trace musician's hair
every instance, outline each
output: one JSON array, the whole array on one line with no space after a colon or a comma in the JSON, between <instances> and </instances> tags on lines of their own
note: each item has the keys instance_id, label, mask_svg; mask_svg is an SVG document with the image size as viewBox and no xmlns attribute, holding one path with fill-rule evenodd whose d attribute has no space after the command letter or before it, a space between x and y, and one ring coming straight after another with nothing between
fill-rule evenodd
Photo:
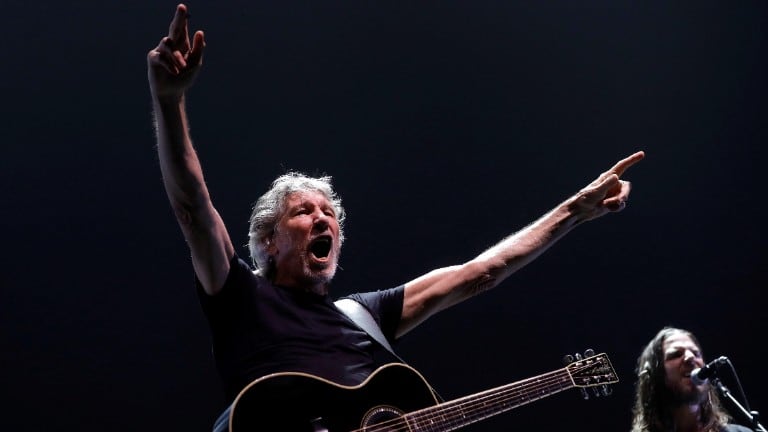
<instances>
[{"instance_id":1,"label":"musician's hair","mask_svg":"<svg viewBox=\"0 0 768 432\"><path fill-rule=\"evenodd\" d=\"M295 171L291 171L276 178L272 183L271 188L257 200L253 207L250 222L248 247L253 264L261 274L267 276L273 272L273 264L267 252L267 243L274 233L276 225L285 212L286 198L291 194L297 192L310 191L322 193L329 201L334 210L339 226L339 241L341 245L344 240L344 228L345 212L338 194L333 189L330 176L311 177Z\"/></svg>"},{"instance_id":2,"label":"musician's hair","mask_svg":"<svg viewBox=\"0 0 768 432\"><path fill-rule=\"evenodd\" d=\"M646 345L638 359L636 369L637 377L632 427L631 432L670 432L674 430L672 415L675 403L671 390L665 385L665 374L663 345L666 339L672 335L681 333L687 335L701 351L701 345L696 337L690 332L683 329L668 326L661 329L651 341ZM701 421L704 425L704 431L711 432L719 431L730 419L728 415L722 407L716 392L712 385L707 387L707 397L700 404Z\"/></svg>"}]
</instances>

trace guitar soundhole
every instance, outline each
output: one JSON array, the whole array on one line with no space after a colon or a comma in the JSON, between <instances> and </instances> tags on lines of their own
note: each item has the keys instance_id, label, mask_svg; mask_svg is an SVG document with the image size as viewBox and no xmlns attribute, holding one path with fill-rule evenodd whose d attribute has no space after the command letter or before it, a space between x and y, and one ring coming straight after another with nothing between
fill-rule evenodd
<instances>
[{"instance_id":1,"label":"guitar soundhole","mask_svg":"<svg viewBox=\"0 0 768 432\"><path fill-rule=\"evenodd\" d=\"M363 419L361 426L362 431L374 430L377 432L387 432L408 430L405 428L406 424L401 411L391 406L377 406L367 412Z\"/></svg>"}]
</instances>

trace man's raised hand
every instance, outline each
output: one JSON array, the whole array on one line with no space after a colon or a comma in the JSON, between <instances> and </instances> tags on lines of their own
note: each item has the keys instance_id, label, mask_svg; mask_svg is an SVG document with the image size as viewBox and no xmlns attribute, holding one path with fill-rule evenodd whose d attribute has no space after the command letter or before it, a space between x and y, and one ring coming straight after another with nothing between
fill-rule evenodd
<instances>
[{"instance_id":1,"label":"man's raised hand","mask_svg":"<svg viewBox=\"0 0 768 432\"><path fill-rule=\"evenodd\" d=\"M608 170L604 172L596 179L577 194L573 204L578 208L583 220L590 220L601 216L609 212L622 211L626 206L631 188L630 182L619 179L627 169L644 158L644 151L639 151L621 160Z\"/></svg>"},{"instance_id":2,"label":"man's raised hand","mask_svg":"<svg viewBox=\"0 0 768 432\"><path fill-rule=\"evenodd\" d=\"M169 28L168 35L162 38L158 46L149 51L147 56L148 68L148 76L152 93L155 98L162 98L167 97L180 98L191 84L202 63L203 52L205 45L203 31L196 31L190 43L188 26L189 14L187 7L183 4L179 4Z\"/></svg>"}]
</instances>

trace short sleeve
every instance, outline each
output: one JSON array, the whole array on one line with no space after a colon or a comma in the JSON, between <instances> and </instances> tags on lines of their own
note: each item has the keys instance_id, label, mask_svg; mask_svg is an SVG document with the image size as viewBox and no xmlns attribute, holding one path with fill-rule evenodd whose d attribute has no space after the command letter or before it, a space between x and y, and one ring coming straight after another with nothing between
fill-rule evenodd
<instances>
[{"instance_id":1,"label":"short sleeve","mask_svg":"<svg viewBox=\"0 0 768 432\"><path fill-rule=\"evenodd\" d=\"M395 343L396 332L401 320L404 297L404 285L398 287L370 292L352 294L346 297L356 301L361 304L369 311L387 339L391 343Z\"/></svg>"}]
</instances>

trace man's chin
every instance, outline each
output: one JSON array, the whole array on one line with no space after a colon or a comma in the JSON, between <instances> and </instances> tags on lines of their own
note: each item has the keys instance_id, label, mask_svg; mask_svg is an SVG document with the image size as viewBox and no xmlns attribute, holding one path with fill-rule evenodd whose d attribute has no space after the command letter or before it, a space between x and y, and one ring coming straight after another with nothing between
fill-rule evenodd
<instances>
[{"instance_id":1,"label":"man's chin","mask_svg":"<svg viewBox=\"0 0 768 432\"><path fill-rule=\"evenodd\" d=\"M328 283L332 280L335 275L337 266L328 264L330 265L321 265L311 266L308 272L307 276L314 281L320 283Z\"/></svg>"},{"instance_id":2,"label":"man's chin","mask_svg":"<svg viewBox=\"0 0 768 432\"><path fill-rule=\"evenodd\" d=\"M706 389L702 389L694 386L694 387L682 390L676 393L675 396L679 404L684 405L692 404L701 402L705 399L706 395Z\"/></svg>"}]
</instances>

